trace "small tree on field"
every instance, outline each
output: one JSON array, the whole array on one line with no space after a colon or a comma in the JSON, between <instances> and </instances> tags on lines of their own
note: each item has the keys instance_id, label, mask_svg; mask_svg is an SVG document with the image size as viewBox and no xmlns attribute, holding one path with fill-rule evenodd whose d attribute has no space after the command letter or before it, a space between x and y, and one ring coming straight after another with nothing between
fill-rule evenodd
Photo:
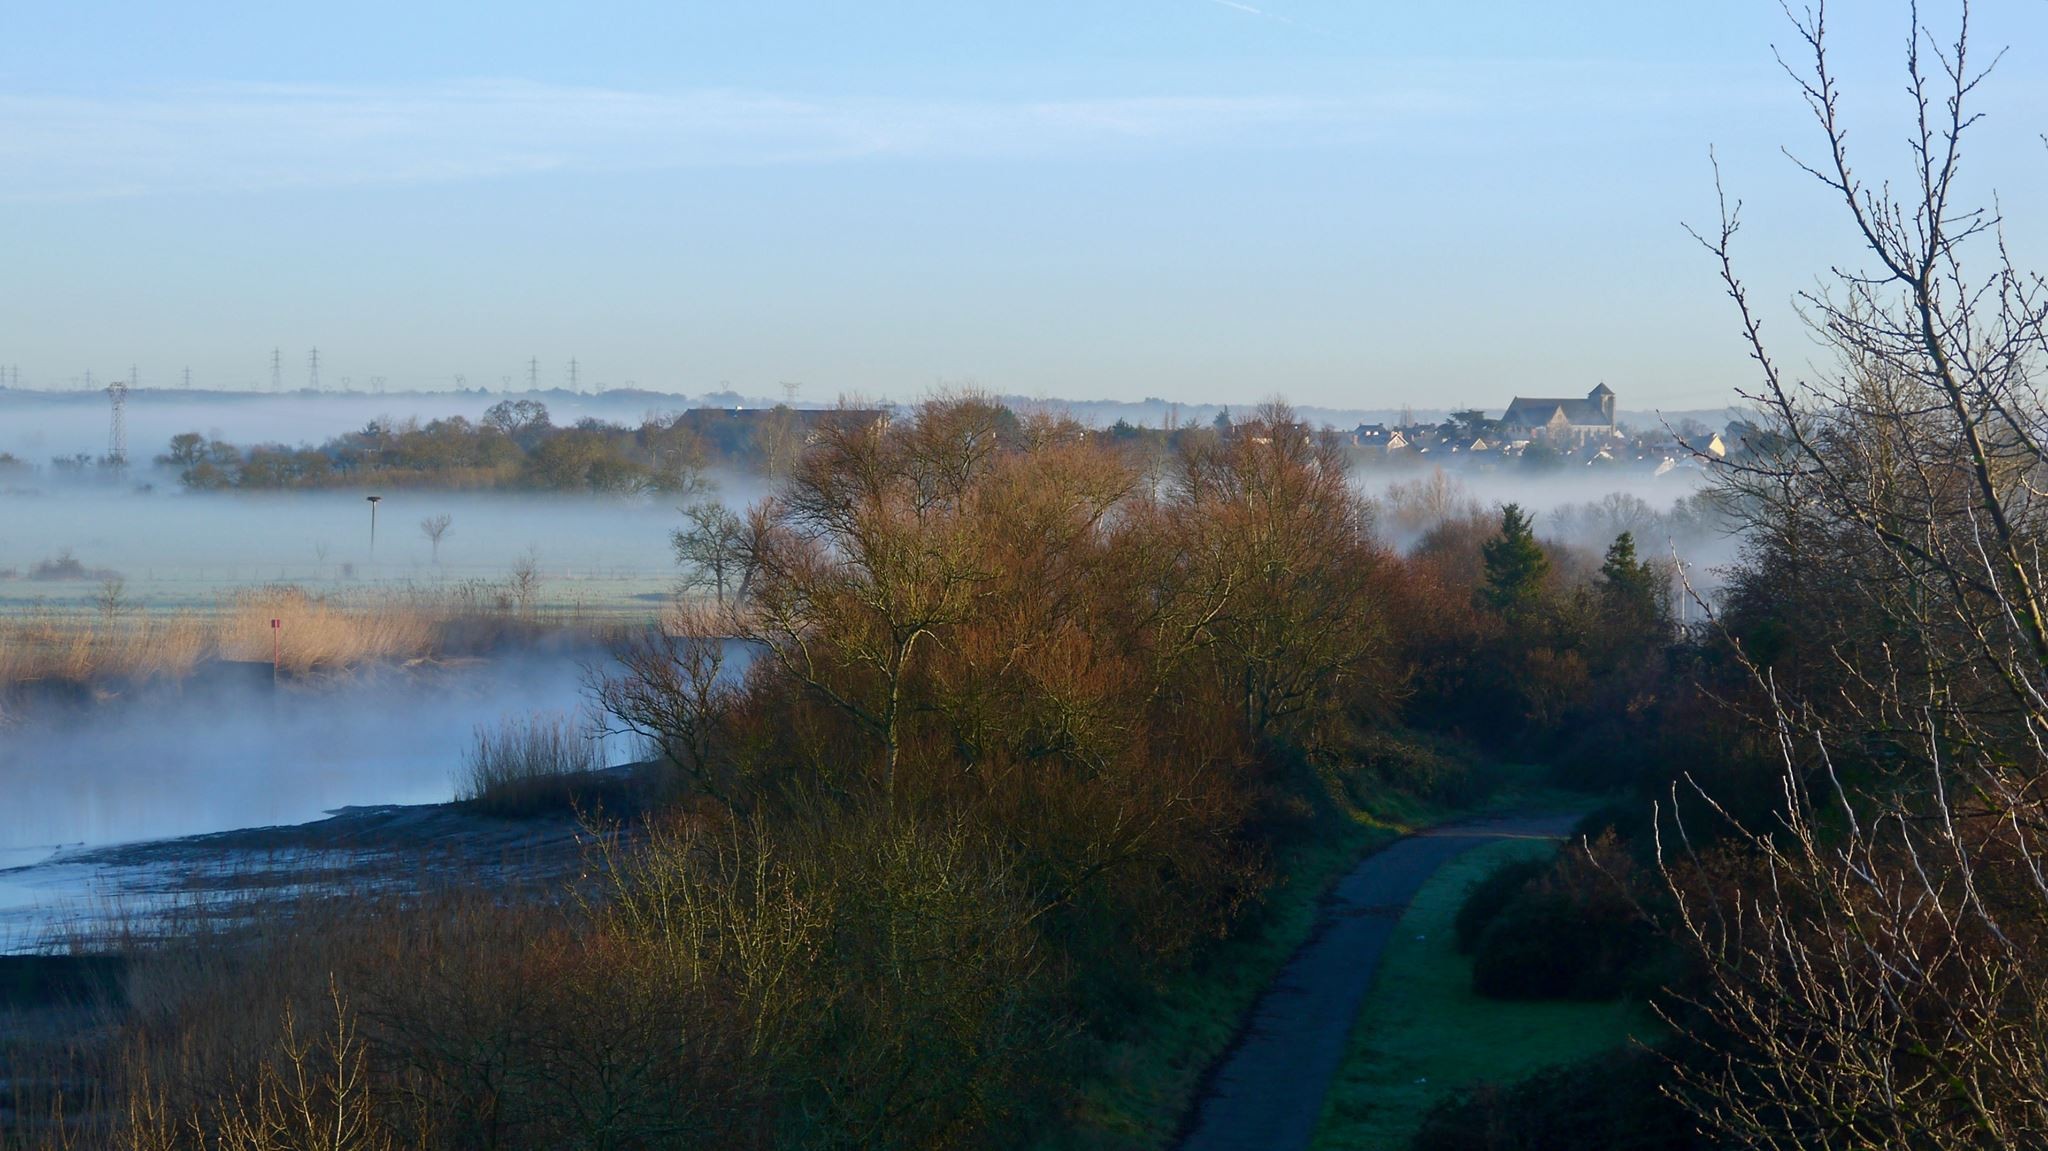
<instances>
[{"instance_id":1,"label":"small tree on field","mask_svg":"<svg viewBox=\"0 0 2048 1151\"><path fill-rule=\"evenodd\" d=\"M111 623L127 609L128 604L125 587L125 579L119 575L110 573L102 577L98 591L93 598L99 613L106 622Z\"/></svg>"},{"instance_id":2,"label":"small tree on field","mask_svg":"<svg viewBox=\"0 0 2048 1151\"><path fill-rule=\"evenodd\" d=\"M543 577L537 548L530 548L515 563L506 581L509 597L519 615L528 617L535 609L542 585Z\"/></svg>"},{"instance_id":3,"label":"small tree on field","mask_svg":"<svg viewBox=\"0 0 2048 1151\"><path fill-rule=\"evenodd\" d=\"M445 512L422 519L420 523L420 531L430 542L432 549L432 561L439 566L438 551L443 539L450 529L453 518Z\"/></svg>"},{"instance_id":4,"label":"small tree on field","mask_svg":"<svg viewBox=\"0 0 2048 1151\"><path fill-rule=\"evenodd\" d=\"M671 531L671 544L677 563L682 569L681 587L685 590L711 590L718 604L726 604L729 592L735 599L744 594L744 582L741 577L748 528L741 518L720 502L708 500L683 508L688 526Z\"/></svg>"}]
</instances>

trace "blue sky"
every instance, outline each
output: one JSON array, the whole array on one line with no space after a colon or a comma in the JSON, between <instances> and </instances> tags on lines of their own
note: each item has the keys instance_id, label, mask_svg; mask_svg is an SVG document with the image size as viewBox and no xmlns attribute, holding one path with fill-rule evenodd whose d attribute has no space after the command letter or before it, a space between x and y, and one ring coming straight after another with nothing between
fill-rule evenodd
<instances>
[{"instance_id":1,"label":"blue sky","mask_svg":"<svg viewBox=\"0 0 2048 1151\"><path fill-rule=\"evenodd\" d=\"M1789 358L1812 354L1782 301L1855 251L1819 189L1798 178L1779 146L1812 152L1813 132L1770 50L1790 34L1773 0L1560 3L1337 0L810 4L757 0L744 4L257 5L48 4L11 12L0 50L0 354L31 386L138 369L145 383L266 384L271 347L284 348L288 383L303 383L307 348L320 347L324 383L496 387L538 356L543 384L562 384L573 355L584 383L770 394L911 396L944 382L1033 395L1241 402L1277 393L1323 406L1504 405L1513 392L1581 392L1604 379L1633 407L1714 407L1748 376L1713 270L1678 225L1712 219L1710 145L1747 208L1746 265ZM1990 116L1969 156L1973 188L2002 193L2021 260L2042 252L2048 94L2048 2L1997 0L1977 5L1979 43L2013 45L1981 105ZM1876 175L1899 161L1903 3L1861 0L1833 16L1861 144Z\"/></svg>"}]
</instances>

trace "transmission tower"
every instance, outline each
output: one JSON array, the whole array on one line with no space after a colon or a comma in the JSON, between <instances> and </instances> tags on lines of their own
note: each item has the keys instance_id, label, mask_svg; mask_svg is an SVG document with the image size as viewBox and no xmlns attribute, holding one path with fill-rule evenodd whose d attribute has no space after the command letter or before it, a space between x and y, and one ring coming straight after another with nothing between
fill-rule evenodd
<instances>
[{"instance_id":1,"label":"transmission tower","mask_svg":"<svg viewBox=\"0 0 2048 1151\"><path fill-rule=\"evenodd\" d=\"M182 369L182 389L190 391L191 386L191 372L189 366Z\"/></svg>"},{"instance_id":2,"label":"transmission tower","mask_svg":"<svg viewBox=\"0 0 2048 1151\"><path fill-rule=\"evenodd\" d=\"M529 392L538 391L538 361L536 356L529 359L528 388Z\"/></svg>"},{"instance_id":3,"label":"transmission tower","mask_svg":"<svg viewBox=\"0 0 2048 1151\"><path fill-rule=\"evenodd\" d=\"M130 385L118 378L105 389L111 404L107 457L109 464L115 467L126 467L126 455L125 406Z\"/></svg>"},{"instance_id":4,"label":"transmission tower","mask_svg":"<svg viewBox=\"0 0 2048 1151\"><path fill-rule=\"evenodd\" d=\"M573 356L569 362L569 389L572 394L578 392L578 362Z\"/></svg>"},{"instance_id":5,"label":"transmission tower","mask_svg":"<svg viewBox=\"0 0 2048 1151\"><path fill-rule=\"evenodd\" d=\"M309 359L309 389L317 393L320 389L319 370L319 356L317 347L310 350Z\"/></svg>"},{"instance_id":6,"label":"transmission tower","mask_svg":"<svg viewBox=\"0 0 2048 1151\"><path fill-rule=\"evenodd\" d=\"M281 365L281 348L274 347L271 365L270 389L274 394L281 391L282 370Z\"/></svg>"}]
</instances>

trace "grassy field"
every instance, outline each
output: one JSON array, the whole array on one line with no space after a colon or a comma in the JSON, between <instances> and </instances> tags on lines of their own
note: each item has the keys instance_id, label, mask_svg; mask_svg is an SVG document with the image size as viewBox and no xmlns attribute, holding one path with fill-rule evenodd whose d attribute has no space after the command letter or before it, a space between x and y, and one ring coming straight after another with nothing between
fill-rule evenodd
<instances>
[{"instance_id":1,"label":"grassy field","mask_svg":"<svg viewBox=\"0 0 2048 1151\"><path fill-rule=\"evenodd\" d=\"M1353 1033L1351 1048L1331 1090L1313 1146L1320 1151L1393 1151L1406 1147L1424 1115L1436 1102L1476 1082L1511 1082L1547 1066L1578 1060L1638 1039L1654 1040L1662 1027L1644 1005L1633 1003L1507 1002L1476 997L1470 986L1471 959L1457 954L1452 923L1469 888L1496 866L1511 859L1546 856L1557 849L1553 843L1505 840L1474 849L1448 863L1423 887L1399 924Z\"/></svg>"}]
</instances>

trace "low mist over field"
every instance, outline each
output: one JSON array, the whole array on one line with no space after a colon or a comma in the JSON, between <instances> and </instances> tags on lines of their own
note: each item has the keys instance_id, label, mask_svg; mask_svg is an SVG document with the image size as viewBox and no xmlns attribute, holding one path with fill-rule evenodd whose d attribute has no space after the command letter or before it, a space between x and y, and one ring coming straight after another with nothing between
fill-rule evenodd
<instances>
[{"instance_id":1,"label":"low mist over field","mask_svg":"<svg viewBox=\"0 0 2048 1151\"><path fill-rule=\"evenodd\" d=\"M396 584L440 586L500 578L530 555L538 567L546 602L606 608L654 595L656 607L675 576L667 533L681 519L673 503L653 499L392 491L379 500L375 552L371 551L369 506L361 493L345 491L241 494L180 492L174 484L142 490L129 486L54 485L4 496L7 515L0 523L0 603L80 604L94 594L102 572L121 576L134 606L195 607L238 587L280 582L334 590ZM83 570L38 578L37 566L69 554ZM444 515L450 518L438 550L421 529L421 521Z\"/></svg>"}]
</instances>

